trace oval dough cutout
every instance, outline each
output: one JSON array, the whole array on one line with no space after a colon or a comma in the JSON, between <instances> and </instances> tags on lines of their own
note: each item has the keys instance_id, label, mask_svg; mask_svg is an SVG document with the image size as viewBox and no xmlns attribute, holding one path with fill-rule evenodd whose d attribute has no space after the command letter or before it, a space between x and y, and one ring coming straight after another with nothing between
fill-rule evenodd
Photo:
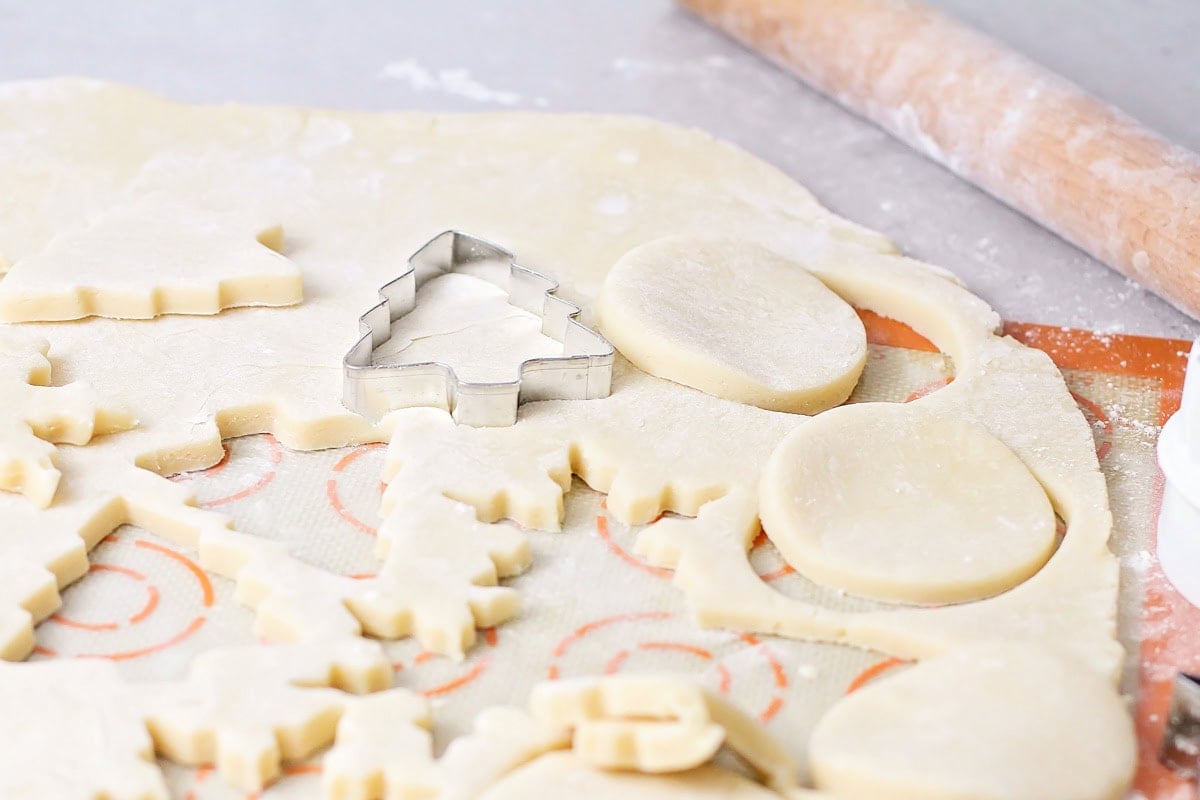
<instances>
[{"instance_id":1,"label":"oval dough cutout","mask_svg":"<svg viewBox=\"0 0 1200 800\"><path fill-rule=\"evenodd\" d=\"M768 460L760 487L760 513L764 528L787 562L812 581L867 597L909 603L954 603L989 597L1011 588L1035 573L1053 553L1056 540L1054 514L1044 490L1016 455L982 427L902 404L866 403L836 408L800 426L779 445Z\"/></svg>"},{"instance_id":2,"label":"oval dough cutout","mask_svg":"<svg viewBox=\"0 0 1200 800\"><path fill-rule=\"evenodd\" d=\"M819 722L810 741L811 768L817 787L843 800L933 800L1116 800L1123 797L1133 775L1136 747L1129 713L1105 677L1039 647L1016 642L988 644L957 650L872 683L840 701Z\"/></svg>"},{"instance_id":3,"label":"oval dough cutout","mask_svg":"<svg viewBox=\"0 0 1200 800\"><path fill-rule=\"evenodd\" d=\"M650 775L634 772L605 770L591 767L568 751L544 755L504 777L481 796L481 800L529 800L533 798L570 798L574 800L678 800L682 798L690 800L778 800L780 795L735 773L712 766L703 766L680 773Z\"/></svg>"},{"instance_id":4,"label":"oval dough cutout","mask_svg":"<svg viewBox=\"0 0 1200 800\"><path fill-rule=\"evenodd\" d=\"M865 364L867 337L855 310L799 265L754 243L739 240L669 237L636 248L622 257L607 275L599 305L600 328L621 353L642 370L721 398L776 411L813 414L843 403L855 387Z\"/></svg>"}]
</instances>

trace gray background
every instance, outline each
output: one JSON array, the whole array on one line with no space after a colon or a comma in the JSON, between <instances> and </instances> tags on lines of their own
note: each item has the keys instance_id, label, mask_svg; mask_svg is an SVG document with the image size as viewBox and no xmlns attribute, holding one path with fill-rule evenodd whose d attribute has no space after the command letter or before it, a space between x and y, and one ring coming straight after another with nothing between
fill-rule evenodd
<instances>
[{"instance_id":1,"label":"gray background","mask_svg":"<svg viewBox=\"0 0 1200 800\"><path fill-rule=\"evenodd\" d=\"M0 80L77 74L137 84L186 100L305 104L364 110L393 109L496 110L507 108L634 113L701 128L737 143L800 180L833 210L889 235L908 253L955 271L1007 318L1120 332L1185 337L1200 335L1200 324L739 47L664 0L409 0L405 2L324 2L223 0L201 3L114 1L102 2L0 2ZM938 0L938 4L1046 64L1188 147L1200 151L1200 0Z\"/></svg>"}]
</instances>

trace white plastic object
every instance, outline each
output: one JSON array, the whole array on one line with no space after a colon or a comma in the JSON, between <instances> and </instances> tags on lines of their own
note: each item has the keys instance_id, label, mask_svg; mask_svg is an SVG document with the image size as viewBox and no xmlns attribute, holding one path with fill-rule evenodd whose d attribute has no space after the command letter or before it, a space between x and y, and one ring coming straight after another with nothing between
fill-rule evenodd
<instances>
[{"instance_id":1,"label":"white plastic object","mask_svg":"<svg viewBox=\"0 0 1200 800\"><path fill-rule=\"evenodd\" d=\"M1180 593L1195 605L1200 606L1200 339L1197 339L1190 353L1180 408L1164 425L1158 441L1158 460L1165 478L1164 492L1158 527L1158 558L1164 573Z\"/></svg>"}]
</instances>

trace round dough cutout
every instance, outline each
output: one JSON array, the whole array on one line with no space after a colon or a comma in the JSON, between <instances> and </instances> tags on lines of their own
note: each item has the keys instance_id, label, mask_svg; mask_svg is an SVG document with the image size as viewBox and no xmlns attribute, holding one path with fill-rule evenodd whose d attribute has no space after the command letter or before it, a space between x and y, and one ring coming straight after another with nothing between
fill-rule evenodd
<instances>
[{"instance_id":1,"label":"round dough cutout","mask_svg":"<svg viewBox=\"0 0 1200 800\"><path fill-rule=\"evenodd\" d=\"M749 241L670 236L638 247L624 255L607 275L599 304L600 328L623 355L642 370L720 398L778 411L813 415L847 400L863 370L867 351L865 330L854 309L798 264Z\"/></svg>"},{"instance_id":2,"label":"round dough cutout","mask_svg":"<svg viewBox=\"0 0 1200 800\"><path fill-rule=\"evenodd\" d=\"M843 800L928 800L939 797L960 800L1118 800L1124 797L1137 759L1132 722L1121 699L1104 676L1036 645L1011 642L983 644L956 650L876 681L842 699L819 721L809 742L810 763L816 786Z\"/></svg>"},{"instance_id":3,"label":"round dough cutout","mask_svg":"<svg viewBox=\"0 0 1200 800\"><path fill-rule=\"evenodd\" d=\"M767 461L760 487L760 513L765 531L787 562L811 581L866 597L899 602L943 604L975 600L1001 593L1032 576L1052 554L1056 544L1055 517L1045 491L1017 456L983 427L900 403L861 403L834 409L804 424L782 441Z\"/></svg>"}]
</instances>

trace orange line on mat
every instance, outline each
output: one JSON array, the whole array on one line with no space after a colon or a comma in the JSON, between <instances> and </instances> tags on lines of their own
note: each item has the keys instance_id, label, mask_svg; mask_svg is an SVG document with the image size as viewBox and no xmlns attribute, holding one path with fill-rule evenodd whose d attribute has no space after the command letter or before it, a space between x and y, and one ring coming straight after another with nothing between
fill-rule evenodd
<instances>
[{"instance_id":1,"label":"orange line on mat","mask_svg":"<svg viewBox=\"0 0 1200 800\"><path fill-rule=\"evenodd\" d=\"M227 467L231 457L231 448L226 444L222 444L223 454L221 458L217 463L206 469L193 473L182 473L182 476L192 476L197 475L212 476L217 474Z\"/></svg>"},{"instance_id":2,"label":"orange line on mat","mask_svg":"<svg viewBox=\"0 0 1200 800\"><path fill-rule=\"evenodd\" d=\"M639 649L646 650L667 650L687 653L698 657L705 660L711 660L713 656L711 652L705 649L695 646L682 643L659 641L651 641L647 642L642 642L638 644Z\"/></svg>"},{"instance_id":3,"label":"orange line on mat","mask_svg":"<svg viewBox=\"0 0 1200 800\"><path fill-rule=\"evenodd\" d=\"M795 573L794 568L789 565L786 564L773 571L759 575L760 579L767 582L773 581L791 574ZM769 538L764 530L760 529L752 543L750 550L769 545Z\"/></svg>"},{"instance_id":4,"label":"orange line on mat","mask_svg":"<svg viewBox=\"0 0 1200 800\"><path fill-rule=\"evenodd\" d=\"M50 617L50 621L72 629L98 632L103 631L112 631L119 629L119 624L114 622L86 622L73 619L62 613L56 613ZM89 566L89 572L111 572L127 576L139 581L146 581L146 576L142 573L128 567L99 563L94 563Z\"/></svg>"},{"instance_id":5,"label":"orange line on mat","mask_svg":"<svg viewBox=\"0 0 1200 800\"><path fill-rule=\"evenodd\" d=\"M759 721L763 723L769 722L782 709L784 701L781 697L774 697L770 703L764 711L759 714Z\"/></svg>"},{"instance_id":6,"label":"orange line on mat","mask_svg":"<svg viewBox=\"0 0 1200 800\"><path fill-rule=\"evenodd\" d=\"M779 688L787 688L789 684L786 672L781 664L772 651L753 634L743 633L738 635L741 640L746 644L760 648L760 651L768 661L772 669L776 686Z\"/></svg>"},{"instance_id":7,"label":"orange line on mat","mask_svg":"<svg viewBox=\"0 0 1200 800\"><path fill-rule=\"evenodd\" d=\"M100 658L115 661L121 661L134 659L160 651L176 645L189 637L202 627L206 620L204 616L198 616L192 620L185 629L169 639L144 648L108 654L78 654L76 658Z\"/></svg>"},{"instance_id":8,"label":"orange line on mat","mask_svg":"<svg viewBox=\"0 0 1200 800\"><path fill-rule=\"evenodd\" d=\"M139 539L134 542L135 546L156 551L178 562L191 572L200 585L203 593L203 606L212 607L214 600L214 594L212 585L206 573L193 561L180 553L151 541Z\"/></svg>"},{"instance_id":9,"label":"orange line on mat","mask_svg":"<svg viewBox=\"0 0 1200 800\"><path fill-rule=\"evenodd\" d=\"M158 588L152 585L147 586L148 598L146 603L141 610L129 618L129 623L134 624L138 623L151 615L157 607L160 598Z\"/></svg>"},{"instance_id":10,"label":"orange line on mat","mask_svg":"<svg viewBox=\"0 0 1200 800\"><path fill-rule=\"evenodd\" d=\"M109 622L103 623L91 623L74 620L60 613L56 613L50 617L50 621L68 628L89 631L110 631L118 629L118 624Z\"/></svg>"},{"instance_id":11,"label":"orange line on mat","mask_svg":"<svg viewBox=\"0 0 1200 800\"><path fill-rule=\"evenodd\" d=\"M846 694L852 693L860 689L869 682L884 672L897 666L907 663L905 660L893 657L879 662L866 669L853 679L847 687Z\"/></svg>"},{"instance_id":12,"label":"orange line on mat","mask_svg":"<svg viewBox=\"0 0 1200 800\"><path fill-rule=\"evenodd\" d=\"M328 501L340 517L357 529L371 536L378 536L378 529L361 521L346 508L342 502L339 494L337 480L333 478L329 478L326 483L326 492Z\"/></svg>"},{"instance_id":13,"label":"orange line on mat","mask_svg":"<svg viewBox=\"0 0 1200 800\"><path fill-rule=\"evenodd\" d=\"M629 621L648 620L652 619L659 620L668 619L674 615L670 612L638 612L626 614L617 615L587 623L576 628L572 633L560 640L552 652L556 658L563 656L570 647L581 638L595 631L611 625Z\"/></svg>"},{"instance_id":14,"label":"orange line on mat","mask_svg":"<svg viewBox=\"0 0 1200 800\"><path fill-rule=\"evenodd\" d=\"M732 677L730 672L726 666L722 663L718 662L716 668L720 676L719 691L723 694L727 694L731 688L732 682Z\"/></svg>"},{"instance_id":15,"label":"orange line on mat","mask_svg":"<svg viewBox=\"0 0 1200 800\"><path fill-rule=\"evenodd\" d=\"M491 656L484 656L470 670L457 678L441 685L423 691L422 694L426 697L434 697L449 693L475 680L487 669L490 664Z\"/></svg>"},{"instance_id":16,"label":"orange line on mat","mask_svg":"<svg viewBox=\"0 0 1200 800\"><path fill-rule=\"evenodd\" d=\"M619 671L619 670L630 654L628 650L623 649L617 652L606 664L604 670L604 675L612 675Z\"/></svg>"},{"instance_id":17,"label":"orange line on mat","mask_svg":"<svg viewBox=\"0 0 1200 800\"><path fill-rule=\"evenodd\" d=\"M915 390L905 397L904 403L908 403L925 396L952 383L954 379L952 375L931 382Z\"/></svg>"},{"instance_id":18,"label":"orange line on mat","mask_svg":"<svg viewBox=\"0 0 1200 800\"><path fill-rule=\"evenodd\" d=\"M136 580L145 580L146 576L142 573L129 567L100 563L95 563L89 566L89 571L102 571L113 572L133 578Z\"/></svg>"},{"instance_id":19,"label":"orange line on mat","mask_svg":"<svg viewBox=\"0 0 1200 800\"><path fill-rule=\"evenodd\" d=\"M345 470L351 464L367 452L386 446L381 443L371 443L356 448L344 456L333 466L332 471L339 473Z\"/></svg>"},{"instance_id":20,"label":"orange line on mat","mask_svg":"<svg viewBox=\"0 0 1200 800\"><path fill-rule=\"evenodd\" d=\"M1102 429L1105 436L1111 437L1113 433L1113 423L1103 409L1096 403L1072 391L1070 393L1075 402L1093 416ZM1097 458L1103 460L1111 450L1113 445L1111 440L1102 441L1097 450Z\"/></svg>"},{"instance_id":21,"label":"orange line on mat","mask_svg":"<svg viewBox=\"0 0 1200 800\"><path fill-rule=\"evenodd\" d=\"M217 507L242 500L256 493L264 488L274 480L276 476L276 470L270 470L265 473L253 484L232 494L211 500L207 500L200 503L201 506L207 508Z\"/></svg>"},{"instance_id":22,"label":"orange line on mat","mask_svg":"<svg viewBox=\"0 0 1200 800\"><path fill-rule=\"evenodd\" d=\"M636 568L660 578L669 578L673 574L671 570L652 566L636 558L615 542L611 537L606 516L603 511L596 517L595 525L598 535L608 548L612 552L623 561Z\"/></svg>"},{"instance_id":23,"label":"orange line on mat","mask_svg":"<svg viewBox=\"0 0 1200 800\"><path fill-rule=\"evenodd\" d=\"M778 579L795 573L795 569L789 565L785 565L775 570L767 573L759 575L760 579L767 582L773 581Z\"/></svg>"}]
</instances>

